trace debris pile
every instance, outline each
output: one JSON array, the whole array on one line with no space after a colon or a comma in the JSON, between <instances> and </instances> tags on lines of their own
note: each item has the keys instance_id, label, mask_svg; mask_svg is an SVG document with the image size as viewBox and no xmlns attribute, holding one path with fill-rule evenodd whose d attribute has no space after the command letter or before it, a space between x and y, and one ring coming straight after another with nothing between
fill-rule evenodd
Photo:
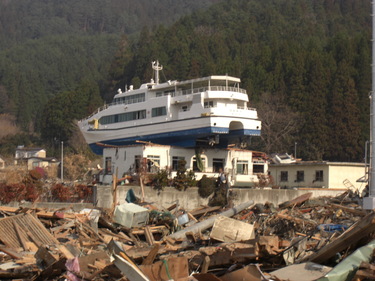
<instances>
[{"instance_id":1,"label":"debris pile","mask_svg":"<svg viewBox=\"0 0 375 281\"><path fill-rule=\"evenodd\" d=\"M76 212L69 209L55 210L0 206L0 280L127 280L131 281L146 280L154 281L165 280L216 280L220 281L257 280L375 280L374 250L375 213L361 209L348 192L337 197L311 198L311 192L277 206L270 204L255 204L249 201L229 209L205 206L189 211L181 209L175 204L164 209L157 208L151 204L136 201L115 206L112 210L96 209L86 209Z\"/></svg>"}]
</instances>

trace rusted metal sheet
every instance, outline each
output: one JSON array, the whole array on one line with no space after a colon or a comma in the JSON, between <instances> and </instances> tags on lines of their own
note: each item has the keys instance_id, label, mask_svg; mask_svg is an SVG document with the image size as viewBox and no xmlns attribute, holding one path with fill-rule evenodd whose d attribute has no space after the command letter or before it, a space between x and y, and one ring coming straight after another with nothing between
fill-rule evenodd
<instances>
[{"instance_id":1,"label":"rusted metal sheet","mask_svg":"<svg viewBox=\"0 0 375 281\"><path fill-rule=\"evenodd\" d=\"M23 246L20 240L27 241L35 243L42 245L59 244L58 240L52 236L40 221L31 214L22 214L0 219L0 240L9 248L22 248ZM17 225L18 232L15 228L14 225ZM19 239L18 234L21 238Z\"/></svg>"}]
</instances>

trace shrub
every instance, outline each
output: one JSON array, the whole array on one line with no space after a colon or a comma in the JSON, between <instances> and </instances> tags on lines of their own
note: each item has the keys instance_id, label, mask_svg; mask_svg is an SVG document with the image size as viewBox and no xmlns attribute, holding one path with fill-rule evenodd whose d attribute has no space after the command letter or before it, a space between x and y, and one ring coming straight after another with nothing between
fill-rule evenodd
<instances>
[{"instance_id":1,"label":"shrub","mask_svg":"<svg viewBox=\"0 0 375 281\"><path fill-rule=\"evenodd\" d=\"M152 175L151 181L151 185L152 185L154 189L161 190L163 190L165 186L168 186L169 184L169 173L167 170L163 169L161 170L160 170L154 175Z\"/></svg>"},{"instance_id":2,"label":"shrub","mask_svg":"<svg viewBox=\"0 0 375 281\"><path fill-rule=\"evenodd\" d=\"M26 190L26 186L23 184L11 184L5 185L7 184L1 184L0 187L0 201L5 204L7 204L13 201L20 201L25 199Z\"/></svg>"},{"instance_id":3,"label":"shrub","mask_svg":"<svg viewBox=\"0 0 375 281\"><path fill-rule=\"evenodd\" d=\"M189 187L195 186L196 184L195 175L194 171L191 171L191 170L187 172L185 167L186 163L186 161L184 160L180 160L178 164L177 175L174 177L173 182L173 186L180 191L185 190Z\"/></svg>"},{"instance_id":4,"label":"shrub","mask_svg":"<svg viewBox=\"0 0 375 281\"><path fill-rule=\"evenodd\" d=\"M215 191L216 181L216 180L212 178L208 178L207 175L203 175L201 179L201 180L198 181L198 191L199 195L203 198L207 198L210 195Z\"/></svg>"},{"instance_id":5,"label":"shrub","mask_svg":"<svg viewBox=\"0 0 375 281\"><path fill-rule=\"evenodd\" d=\"M78 196L78 198L77 198L79 201L84 200L86 202L90 201L90 200L92 196L92 188L87 186L87 185L80 184L76 186L75 187L75 192Z\"/></svg>"},{"instance_id":6,"label":"shrub","mask_svg":"<svg viewBox=\"0 0 375 281\"><path fill-rule=\"evenodd\" d=\"M53 186L51 190L53 198L58 200L59 201L63 202L67 202L71 201L72 193L69 187L61 184L57 184Z\"/></svg>"}]
</instances>

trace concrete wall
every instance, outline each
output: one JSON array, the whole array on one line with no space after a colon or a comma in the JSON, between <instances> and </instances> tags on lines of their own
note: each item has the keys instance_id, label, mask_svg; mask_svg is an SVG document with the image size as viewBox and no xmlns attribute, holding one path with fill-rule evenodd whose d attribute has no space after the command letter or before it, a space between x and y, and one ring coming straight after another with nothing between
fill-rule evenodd
<instances>
[{"instance_id":1,"label":"concrete wall","mask_svg":"<svg viewBox=\"0 0 375 281\"><path fill-rule=\"evenodd\" d=\"M305 189L301 190L279 189L249 189L233 188L237 195L235 201L234 200L235 205L252 200L256 203L264 203L269 202L277 206L281 203L288 201L308 192L313 192L313 197L326 196L336 196L344 192L344 189ZM203 205L207 205L209 199L204 199L199 196L196 188L190 188L185 191L179 191L172 187L167 188L163 191L159 192L149 187L145 187L145 201L151 203L160 208L165 208L177 202L177 199L181 207L187 210L191 210ZM111 186L97 186L97 207L110 208L112 203ZM136 186L118 186L118 201L120 204L125 202L126 194L129 189L133 189L137 197L140 197L140 187Z\"/></svg>"}]
</instances>

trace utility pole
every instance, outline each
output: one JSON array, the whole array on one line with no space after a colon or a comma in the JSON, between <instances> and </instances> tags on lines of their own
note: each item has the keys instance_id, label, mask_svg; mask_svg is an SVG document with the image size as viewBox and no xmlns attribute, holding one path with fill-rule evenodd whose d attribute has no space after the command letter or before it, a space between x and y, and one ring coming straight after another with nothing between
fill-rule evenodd
<instances>
[{"instance_id":1,"label":"utility pole","mask_svg":"<svg viewBox=\"0 0 375 281\"><path fill-rule=\"evenodd\" d=\"M295 142L294 151L294 158L297 159L297 142Z\"/></svg>"},{"instance_id":2,"label":"utility pole","mask_svg":"<svg viewBox=\"0 0 375 281\"><path fill-rule=\"evenodd\" d=\"M372 60L372 87L370 97L370 160L368 188L369 188L369 196L364 198L363 199L363 209L367 209L371 210L375 208L375 171L374 167L375 159L375 148L374 144L375 136L375 127L374 129L375 121L375 116L374 112L375 104L375 99L374 95L375 89L375 46L374 42L375 38L375 5L373 1L372 2Z\"/></svg>"},{"instance_id":3,"label":"utility pole","mask_svg":"<svg viewBox=\"0 0 375 281\"><path fill-rule=\"evenodd\" d=\"M63 156L64 158L63 153L63 141L61 141L61 182L63 182Z\"/></svg>"}]
</instances>

